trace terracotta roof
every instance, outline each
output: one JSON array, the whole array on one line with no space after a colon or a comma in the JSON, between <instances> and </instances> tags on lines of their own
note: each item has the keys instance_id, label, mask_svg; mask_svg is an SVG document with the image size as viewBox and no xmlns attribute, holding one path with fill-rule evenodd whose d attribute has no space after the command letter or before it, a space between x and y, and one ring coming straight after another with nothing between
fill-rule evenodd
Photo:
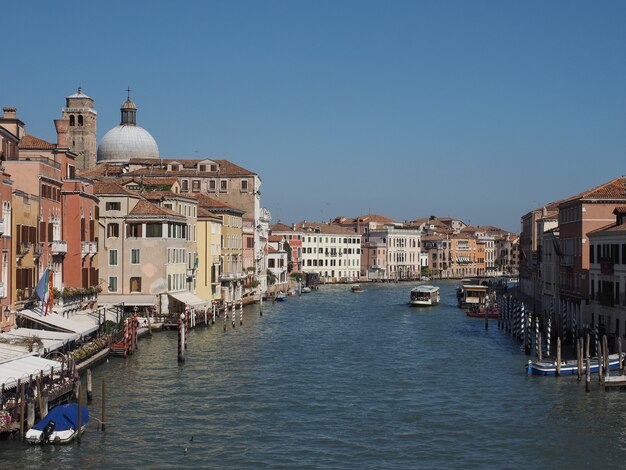
<instances>
[{"instance_id":1,"label":"terracotta roof","mask_svg":"<svg viewBox=\"0 0 626 470\"><path fill-rule=\"evenodd\" d=\"M613 213L617 215L618 214L625 214L626 212L626 206L616 206L614 209Z\"/></svg>"},{"instance_id":2,"label":"terracotta roof","mask_svg":"<svg viewBox=\"0 0 626 470\"><path fill-rule=\"evenodd\" d=\"M125 188L115 182L107 180L103 181L99 180L94 180L94 194L99 195L131 195L139 197L138 195L125 189Z\"/></svg>"},{"instance_id":3,"label":"terracotta roof","mask_svg":"<svg viewBox=\"0 0 626 470\"><path fill-rule=\"evenodd\" d=\"M218 215L204 208L200 207L199 206L197 212L198 218L212 218L217 219L222 222L221 216Z\"/></svg>"},{"instance_id":4,"label":"terracotta roof","mask_svg":"<svg viewBox=\"0 0 626 470\"><path fill-rule=\"evenodd\" d=\"M204 207L205 209L214 210L225 209L232 210L238 212L244 213L245 211L235 207L231 205L226 204L220 200L214 199L204 194L200 193L193 193L186 196L192 199L197 199L199 207Z\"/></svg>"},{"instance_id":5,"label":"terracotta roof","mask_svg":"<svg viewBox=\"0 0 626 470\"><path fill-rule=\"evenodd\" d=\"M271 246L267 246L267 252L270 253L278 253L278 250L274 248Z\"/></svg>"},{"instance_id":6,"label":"terracotta roof","mask_svg":"<svg viewBox=\"0 0 626 470\"><path fill-rule=\"evenodd\" d=\"M197 199L188 195L176 193L169 191L144 191L139 194L148 200L174 199L185 199L189 201L193 201L197 202ZM133 193L137 193L137 191L132 190Z\"/></svg>"},{"instance_id":7,"label":"terracotta roof","mask_svg":"<svg viewBox=\"0 0 626 470\"><path fill-rule=\"evenodd\" d=\"M591 189L581 194L580 197L586 199L626 199L626 177L620 177L613 180Z\"/></svg>"},{"instance_id":8,"label":"terracotta roof","mask_svg":"<svg viewBox=\"0 0 626 470\"><path fill-rule=\"evenodd\" d=\"M285 224L279 222L275 224L269 227L272 232L294 232L293 228Z\"/></svg>"},{"instance_id":9,"label":"terracotta roof","mask_svg":"<svg viewBox=\"0 0 626 470\"><path fill-rule=\"evenodd\" d=\"M257 174L226 160L207 158L199 159L177 158L147 159L133 158L129 160L129 164L134 165L141 165L150 166L152 174L156 174L159 172L167 172L168 174L187 175L191 172L200 175L242 176L248 175L253 176ZM199 172L197 169L197 164L208 160L215 162L218 166L218 171L213 171ZM168 171L167 168L159 168L162 166L166 166L171 163L177 163L183 166L183 170L173 171ZM130 173L142 173L146 171L145 169L137 169Z\"/></svg>"},{"instance_id":10,"label":"terracotta roof","mask_svg":"<svg viewBox=\"0 0 626 470\"><path fill-rule=\"evenodd\" d=\"M79 170L77 171L79 176L91 178L98 177L109 177L118 176L123 174L123 168L121 165L117 165L108 163L97 164L94 168Z\"/></svg>"},{"instance_id":11,"label":"terracotta roof","mask_svg":"<svg viewBox=\"0 0 626 470\"><path fill-rule=\"evenodd\" d=\"M271 235L268 237L268 241L271 242L280 242L284 240L284 237L279 235Z\"/></svg>"},{"instance_id":12,"label":"terracotta roof","mask_svg":"<svg viewBox=\"0 0 626 470\"><path fill-rule=\"evenodd\" d=\"M31 135L26 134L21 140L18 145L19 149L38 149L36 150L45 149L57 149L56 145L35 137Z\"/></svg>"},{"instance_id":13,"label":"terracotta roof","mask_svg":"<svg viewBox=\"0 0 626 470\"><path fill-rule=\"evenodd\" d=\"M150 216L154 215L159 216L175 216L179 218L185 218L173 210L171 210L166 208L160 207L144 199L138 201L134 208L130 211L129 215L146 215Z\"/></svg>"},{"instance_id":14,"label":"terracotta roof","mask_svg":"<svg viewBox=\"0 0 626 470\"><path fill-rule=\"evenodd\" d=\"M296 225L296 229L298 229L309 232L314 232L318 227L320 232L318 233L328 234L347 235L360 237L361 235L355 233L353 229L340 226L341 225L332 224L309 222L301 222Z\"/></svg>"},{"instance_id":15,"label":"terracotta roof","mask_svg":"<svg viewBox=\"0 0 626 470\"><path fill-rule=\"evenodd\" d=\"M382 215L376 214L368 214L360 216L359 216L355 218L355 221L368 223L366 222L387 223L394 223L396 222L392 219Z\"/></svg>"}]
</instances>

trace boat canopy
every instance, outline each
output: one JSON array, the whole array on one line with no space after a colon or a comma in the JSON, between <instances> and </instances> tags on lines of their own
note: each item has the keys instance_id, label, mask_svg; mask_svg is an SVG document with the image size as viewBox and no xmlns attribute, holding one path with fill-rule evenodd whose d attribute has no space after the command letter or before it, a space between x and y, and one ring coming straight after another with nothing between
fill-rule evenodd
<instances>
[{"instance_id":1,"label":"boat canopy","mask_svg":"<svg viewBox=\"0 0 626 470\"><path fill-rule=\"evenodd\" d=\"M413 293L414 292L433 293L439 291L439 287L427 285L421 285L423 286L418 286L412 289Z\"/></svg>"},{"instance_id":2,"label":"boat canopy","mask_svg":"<svg viewBox=\"0 0 626 470\"><path fill-rule=\"evenodd\" d=\"M56 406L50 410L46 417L33 426L34 429L42 432L49 421L54 421L56 425L55 428L57 431L73 429L76 430L78 427L78 405L74 403ZM81 420L81 429L89 420L89 415L87 406L82 406L81 409L82 413Z\"/></svg>"}]
</instances>

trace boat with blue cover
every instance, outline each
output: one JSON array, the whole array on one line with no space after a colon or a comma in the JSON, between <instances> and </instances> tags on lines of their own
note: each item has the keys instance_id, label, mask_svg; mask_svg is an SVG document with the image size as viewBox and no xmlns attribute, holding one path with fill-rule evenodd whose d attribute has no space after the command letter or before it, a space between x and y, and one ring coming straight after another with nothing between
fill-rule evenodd
<instances>
[{"instance_id":1,"label":"boat with blue cover","mask_svg":"<svg viewBox=\"0 0 626 470\"><path fill-rule=\"evenodd\" d=\"M557 366L556 361L545 361L529 361L526 368L529 376L532 375L556 375ZM576 375L578 370L577 360L569 360L567 361L562 361L560 368L560 375ZM609 370L614 370L619 368L619 354L611 354L609 357ZM590 358L590 373L598 373L598 357ZM584 360L583 363L582 373L586 374L586 363ZM622 353L622 360L623 360L626 353Z\"/></svg>"},{"instance_id":2,"label":"boat with blue cover","mask_svg":"<svg viewBox=\"0 0 626 470\"><path fill-rule=\"evenodd\" d=\"M31 444L62 444L70 442L78 435L78 404L72 403L57 406L51 409L49 413L26 433L26 441ZM89 420L89 413L86 406L81 406L81 420L80 433L83 433Z\"/></svg>"}]
</instances>

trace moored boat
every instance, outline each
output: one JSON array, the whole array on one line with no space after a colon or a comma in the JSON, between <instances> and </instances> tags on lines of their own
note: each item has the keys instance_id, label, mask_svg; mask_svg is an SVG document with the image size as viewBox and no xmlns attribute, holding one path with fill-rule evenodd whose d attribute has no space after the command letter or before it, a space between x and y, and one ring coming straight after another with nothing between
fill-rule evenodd
<instances>
[{"instance_id":1,"label":"moored boat","mask_svg":"<svg viewBox=\"0 0 626 470\"><path fill-rule=\"evenodd\" d=\"M306 286L302 287L301 288L301 293L309 293L313 290L310 287Z\"/></svg>"},{"instance_id":2,"label":"moored boat","mask_svg":"<svg viewBox=\"0 0 626 470\"><path fill-rule=\"evenodd\" d=\"M556 375L557 366L556 361L549 361L547 360L534 362L529 360L526 367L528 375ZM570 360L566 361L562 361L560 367L560 375L576 375L578 370L578 365L576 360ZM619 354L611 354L609 357L609 370L614 370L619 368ZM590 373L598 373L598 357L590 358ZM586 361L583 361L582 368L582 373L586 374ZM622 353L622 359L623 359L626 353Z\"/></svg>"},{"instance_id":3,"label":"moored boat","mask_svg":"<svg viewBox=\"0 0 626 470\"><path fill-rule=\"evenodd\" d=\"M351 291L357 293L363 292L365 290L358 284L353 284L351 287Z\"/></svg>"},{"instance_id":4,"label":"moored boat","mask_svg":"<svg viewBox=\"0 0 626 470\"><path fill-rule=\"evenodd\" d=\"M486 302L488 287L486 286L475 284L463 284L458 291L457 296L459 307L464 308L471 308L477 306L483 306Z\"/></svg>"},{"instance_id":5,"label":"moored boat","mask_svg":"<svg viewBox=\"0 0 626 470\"><path fill-rule=\"evenodd\" d=\"M282 292L278 292L275 297L275 300L278 301L285 301L287 300L287 296L286 294Z\"/></svg>"},{"instance_id":6,"label":"moored boat","mask_svg":"<svg viewBox=\"0 0 626 470\"><path fill-rule=\"evenodd\" d=\"M71 442L78 434L78 404L73 403L57 406L51 409L49 413L29 430L27 432L25 436L26 440L29 444L62 444ZM89 414L86 406L81 406L81 420L80 433L83 433L89 420Z\"/></svg>"},{"instance_id":7,"label":"moored boat","mask_svg":"<svg viewBox=\"0 0 626 470\"><path fill-rule=\"evenodd\" d=\"M440 288L435 286L427 285L422 285L416 287L411 290L410 295L410 304L416 306L430 306L437 305L440 301Z\"/></svg>"}]
</instances>

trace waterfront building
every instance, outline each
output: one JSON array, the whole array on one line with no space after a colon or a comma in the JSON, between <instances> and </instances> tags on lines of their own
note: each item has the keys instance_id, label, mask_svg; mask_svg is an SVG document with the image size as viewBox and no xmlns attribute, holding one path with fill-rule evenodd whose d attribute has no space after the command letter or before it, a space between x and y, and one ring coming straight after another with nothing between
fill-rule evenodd
<instances>
[{"instance_id":1,"label":"waterfront building","mask_svg":"<svg viewBox=\"0 0 626 470\"><path fill-rule=\"evenodd\" d=\"M541 305L542 297L542 286L540 265L542 232L553 229L558 225L559 205L562 201L555 201L543 207L537 208L525 214L521 218L521 231L519 241L520 254L519 275L519 281L520 293L524 296L525 300L535 306Z\"/></svg>"},{"instance_id":2,"label":"waterfront building","mask_svg":"<svg viewBox=\"0 0 626 470\"><path fill-rule=\"evenodd\" d=\"M561 256L559 290L562 311L564 315L565 323L564 327L568 330L579 328L583 323L590 325L597 321L597 317L591 318L592 309L585 308L590 298L590 284L589 279L590 255L588 233L615 222L613 212L616 207L626 205L626 194L625 189L626 177L619 177L568 199L559 204L558 223L559 227Z\"/></svg>"},{"instance_id":3,"label":"waterfront building","mask_svg":"<svg viewBox=\"0 0 626 470\"><path fill-rule=\"evenodd\" d=\"M361 236L357 231L366 228L360 225L357 229L344 227L337 224L331 224L308 222L304 221L296 224L295 230L302 233L302 272L316 272L324 282L350 282L358 279L361 271Z\"/></svg>"},{"instance_id":4,"label":"waterfront building","mask_svg":"<svg viewBox=\"0 0 626 470\"><path fill-rule=\"evenodd\" d=\"M288 288L288 256L287 251L289 248L286 237L283 235L270 235L268 242L268 257L267 261L268 265L268 271L272 273L275 283L273 289L280 291L286 291Z\"/></svg>"},{"instance_id":5,"label":"waterfront building","mask_svg":"<svg viewBox=\"0 0 626 470\"><path fill-rule=\"evenodd\" d=\"M407 280L418 279L421 274L420 256L421 248L421 230L395 223L388 223L379 228L369 228L362 238L363 251L361 258L361 275L366 276L371 273L374 279L381 279L398 280ZM386 256L383 261L380 256Z\"/></svg>"},{"instance_id":6,"label":"waterfront building","mask_svg":"<svg viewBox=\"0 0 626 470\"><path fill-rule=\"evenodd\" d=\"M220 217L222 221L221 230L221 255L218 277L222 290L221 298L229 302L236 301L245 296L244 285L249 284L250 280L246 280L247 274L243 268L243 217L244 211L230 206L220 201L203 194L199 193L191 195L197 200L200 207Z\"/></svg>"},{"instance_id":7,"label":"waterfront building","mask_svg":"<svg viewBox=\"0 0 626 470\"><path fill-rule=\"evenodd\" d=\"M519 236L508 232L503 233L495 236L496 256L495 262L497 271L507 276L517 276L519 272L519 251Z\"/></svg>"},{"instance_id":8,"label":"waterfront building","mask_svg":"<svg viewBox=\"0 0 626 470\"><path fill-rule=\"evenodd\" d=\"M367 214L352 218L338 217L332 220L330 224L338 225L342 227L349 228L355 233L362 235L366 234L372 230L382 229L385 225L396 224L395 220L379 214Z\"/></svg>"},{"instance_id":9,"label":"waterfront building","mask_svg":"<svg viewBox=\"0 0 626 470\"><path fill-rule=\"evenodd\" d=\"M615 223L588 233L589 245L589 304L585 318L586 325L598 325L601 334L605 334L616 338L626 333L626 206L617 206L613 212L616 218Z\"/></svg>"},{"instance_id":10,"label":"waterfront building","mask_svg":"<svg viewBox=\"0 0 626 470\"><path fill-rule=\"evenodd\" d=\"M195 260L189 256L195 252L196 243L189 232L189 218L197 218L197 203L189 198L163 198L158 205L149 201L141 195L110 181L95 181L95 191L99 199L100 216L99 249L104 258L100 268L102 281L106 289L99 297L99 303L105 305L123 304L125 309L132 311L136 307L147 313L167 314L182 311L186 305L193 307L204 307L207 302L194 294L192 277L188 265Z\"/></svg>"},{"instance_id":11,"label":"waterfront building","mask_svg":"<svg viewBox=\"0 0 626 470\"><path fill-rule=\"evenodd\" d=\"M559 237L559 232L558 227L542 231L541 248L539 258L539 266L541 274L541 309L544 313L548 312L552 314L558 312L559 298L560 254L561 256Z\"/></svg>"},{"instance_id":12,"label":"waterfront building","mask_svg":"<svg viewBox=\"0 0 626 470\"><path fill-rule=\"evenodd\" d=\"M85 169L92 168L96 165L97 137L97 113L93 106L94 100L83 93L82 89L80 86L76 93L66 97L66 105L62 110L62 118L68 122L68 130L67 143L70 149L76 156L76 168L80 170Z\"/></svg>"},{"instance_id":13,"label":"waterfront building","mask_svg":"<svg viewBox=\"0 0 626 470\"><path fill-rule=\"evenodd\" d=\"M289 226L280 222L276 224L273 224L270 228L271 235L276 235L283 236L289 246L288 256L289 272L300 272L302 269L302 241L303 233L295 230L295 226Z\"/></svg>"},{"instance_id":14,"label":"waterfront building","mask_svg":"<svg viewBox=\"0 0 626 470\"><path fill-rule=\"evenodd\" d=\"M443 235L422 235L422 250L426 253L428 261L429 275L431 277L442 278L448 278L452 277L451 266L451 246L452 244L448 237Z\"/></svg>"},{"instance_id":15,"label":"waterfront building","mask_svg":"<svg viewBox=\"0 0 626 470\"><path fill-rule=\"evenodd\" d=\"M476 239L459 234L450 236L448 240L450 245L449 250L449 265L450 275L446 277L460 278L471 277L484 275L484 245L477 243Z\"/></svg>"},{"instance_id":16,"label":"waterfront building","mask_svg":"<svg viewBox=\"0 0 626 470\"><path fill-rule=\"evenodd\" d=\"M219 277L221 258L222 218L199 205L197 222L198 226L197 235L198 264L197 271L197 293L201 298L209 300L217 300L221 299L221 293Z\"/></svg>"},{"instance_id":17,"label":"waterfront building","mask_svg":"<svg viewBox=\"0 0 626 470\"><path fill-rule=\"evenodd\" d=\"M17 119L16 108L6 108L0 124L5 130L12 129L22 136L16 151L4 164L8 172L13 174L14 196L22 200L21 204L29 206L28 215L34 210L37 215L34 221L28 216L15 227L16 240L20 240L15 244L16 276L15 289L25 298L33 294L31 290L48 267L53 274L53 286L60 291L65 288L88 289L98 286L97 253L94 243L97 220L97 199L93 194L93 186L88 180L77 178L75 170L75 154L70 151L68 144L69 121L65 119L55 120L57 143L50 143L26 133L24 123Z\"/></svg>"},{"instance_id":18,"label":"waterfront building","mask_svg":"<svg viewBox=\"0 0 626 470\"><path fill-rule=\"evenodd\" d=\"M11 311L14 307L12 294L13 288L13 282L12 269L15 252L12 248L12 188L13 182L10 175L6 170L4 164L5 160L16 158L18 150L19 139L6 129L0 126L0 202L2 210L0 217L0 247L1 251L0 268L0 332L9 331L15 324L15 316Z\"/></svg>"}]
</instances>

